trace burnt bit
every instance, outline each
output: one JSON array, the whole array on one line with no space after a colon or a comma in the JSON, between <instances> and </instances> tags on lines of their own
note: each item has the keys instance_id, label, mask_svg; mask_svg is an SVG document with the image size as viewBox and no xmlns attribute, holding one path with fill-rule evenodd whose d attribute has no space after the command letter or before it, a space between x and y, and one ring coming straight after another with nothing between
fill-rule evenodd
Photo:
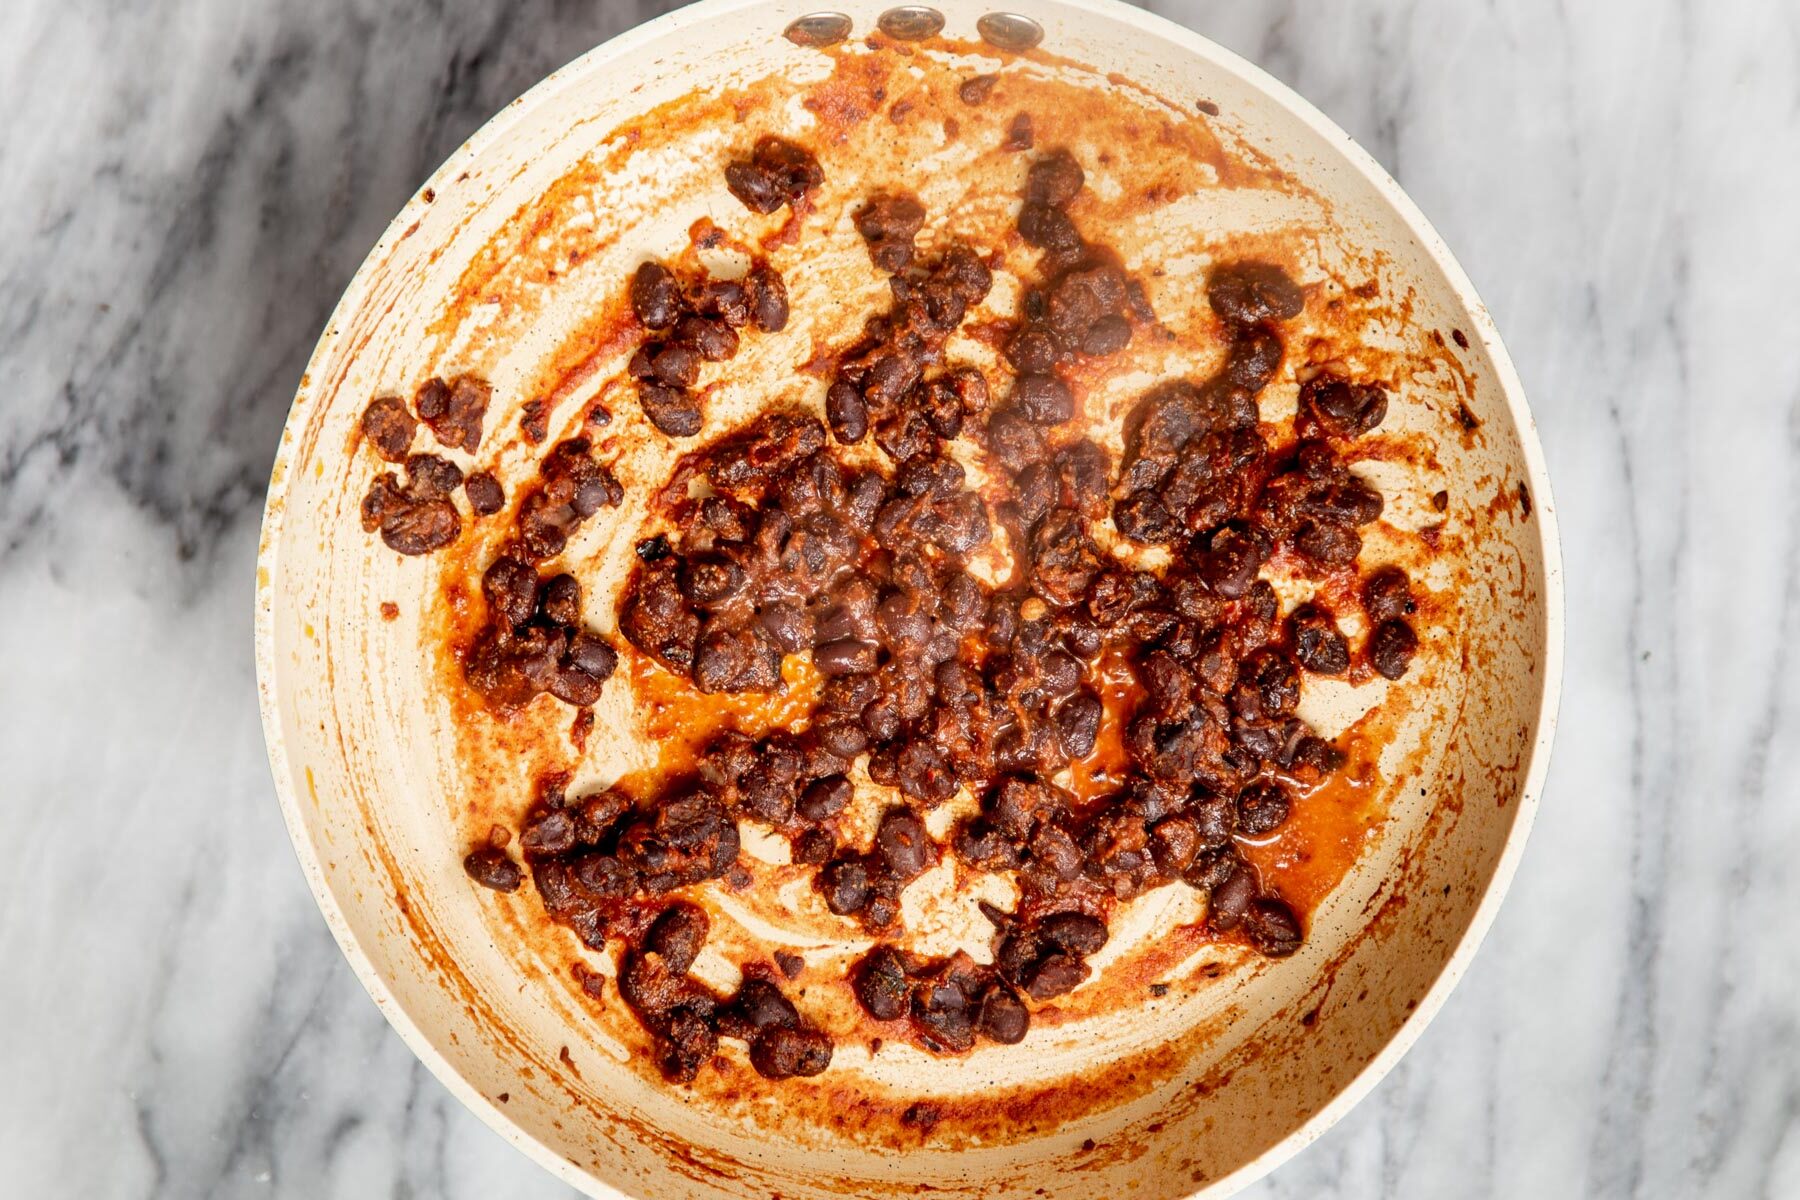
<instances>
[{"instance_id":1,"label":"burnt bit","mask_svg":"<svg viewBox=\"0 0 1800 1200\"><path fill-rule=\"evenodd\" d=\"M1469 341L1465 333L1459 328L1452 330L1452 338L1458 347L1467 350L1470 345Z\"/></svg>"},{"instance_id":2,"label":"burnt bit","mask_svg":"<svg viewBox=\"0 0 1800 1200\"><path fill-rule=\"evenodd\" d=\"M1522 481L1517 484L1517 498L1522 519L1529 519L1533 511L1533 504L1529 490L1526 484Z\"/></svg>"},{"instance_id":3,"label":"burnt bit","mask_svg":"<svg viewBox=\"0 0 1800 1200\"><path fill-rule=\"evenodd\" d=\"M1480 427L1481 422L1469 408L1465 402L1459 399L1457 405L1456 419L1459 426L1466 432L1472 432Z\"/></svg>"},{"instance_id":4,"label":"burnt bit","mask_svg":"<svg viewBox=\"0 0 1800 1200\"><path fill-rule=\"evenodd\" d=\"M526 402L522 407L520 421L520 429L527 441L533 445L540 445L548 435L549 405L543 398L534 398Z\"/></svg>"},{"instance_id":5,"label":"burnt bit","mask_svg":"<svg viewBox=\"0 0 1800 1200\"><path fill-rule=\"evenodd\" d=\"M1205 115L1215 117L1219 115L1221 110L1215 102L1205 99L1201 99L1196 102L1196 108Z\"/></svg>"}]
</instances>

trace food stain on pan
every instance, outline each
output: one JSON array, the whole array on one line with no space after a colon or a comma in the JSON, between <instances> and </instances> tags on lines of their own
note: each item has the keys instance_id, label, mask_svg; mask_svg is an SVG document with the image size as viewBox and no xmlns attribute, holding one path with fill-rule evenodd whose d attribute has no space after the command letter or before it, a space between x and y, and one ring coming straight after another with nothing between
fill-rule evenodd
<instances>
[{"instance_id":1,"label":"food stain on pan","mask_svg":"<svg viewBox=\"0 0 1800 1200\"><path fill-rule=\"evenodd\" d=\"M858 1072L772 1086L742 1065L695 1084L692 1094L750 1121L788 1126L797 1112L873 1145L975 1146L1038 1136L1128 1102L1180 1076L1199 1049L1222 1032L1216 1021L1104 1066L1083 1078L1033 1079L989 1093L920 1099L901 1088L890 1095ZM773 81L674 102L614 133L605 148L512 218L468 270L429 334L442 346L463 341L479 307L497 310L504 329L527 325L574 268L613 245L625 230L567 219L587 210L603 182L646 148L772 113L789 85ZM1117 100L1040 73L1068 62L1035 53L1001 75L1005 101L961 114L959 143L980 147L992 191L1017 190L999 166L1001 137L1011 111L1034 109L1036 145L1109 143L1160 148L1154 159L1115 169L1135 186L1090 200L1097 223L1147 219L1185 195L1221 189L1263 189L1312 200L1298 185L1243 151L1229 152L1204 121L1162 111L1120 124ZM466 537L442 565L444 584L425 616L427 644L452 647L433 667L467 795L446 831L447 843L498 822L512 825L530 799L529 780L546 771L572 769L606 781L616 763L590 760L583 735L571 749L566 713L544 699L505 722L491 717L462 683L457 647L466 646L480 620L478 565L511 521L507 511ZM1246 855L1306 912L1324 901L1353 866L1384 812L1380 785L1366 772L1307 790L1296 802L1302 815ZM853 170L873 180L886 154L857 134L888 101L915 111L951 103L963 76L914 55L925 81L898 83L891 55L843 46L829 51L836 64L805 100L822 159L840 146ZM693 766L708 735L721 728L767 729L806 709L817 679L794 670L787 695L772 702L700 697L674 677L628 652L623 670L639 734L656 742L655 772ZM617 303L600 307L553 349L525 393L562 402L594 386L628 348L632 319ZM1361 339L1367 325L1401 326L1410 316L1410 296L1390 305L1378 289L1345 289L1354 303L1308 305L1322 363L1359 349L1358 367L1395 380L1419 354L1417 347L1373 357ZM498 923L514 935L546 986L568 990L582 1013L620 1041L644 1036L619 1004L604 1010L565 965L579 952L570 934L546 925L534 905L509 901ZM1196 928L1121 960L1115 977L1063 999L1045 1027L1132 1011L1149 984L1209 940ZM408 935L483 1024L505 1041L504 1025L430 931L430 914L402 901ZM1132 696L1107 696L1114 733L1073 772L1077 794L1117 783L1125 762L1115 729ZM1277 230L1218 239L1212 254L1255 254L1297 263L1317 261L1308 236ZM1201 320L1167 330L1174 349L1201 363L1217 356L1215 323ZM656 456L628 394L620 398L620 454ZM550 1063L539 1048L511 1042L508 1048L551 1078L575 1068L566 1045ZM848 994L841 981L829 977L828 955L808 969L808 987ZM694 1162L697 1179L733 1170L734 1160ZM382 864L403 898L408 886L384 847ZM594 745L603 756L613 744L602 726ZM589 600L590 615L611 602L598 594ZM853 331L839 331L824 340L841 346ZM1529 497L1520 484L1518 506L1529 514ZM1442 548L1417 544L1422 561ZM770 1097L779 1097L783 1113L768 1112ZM1296 338L1283 379L1295 369ZM526 477L508 479L509 498ZM1382 909L1407 902L1396 892ZM909 122L905 136L927 138Z\"/></svg>"}]
</instances>

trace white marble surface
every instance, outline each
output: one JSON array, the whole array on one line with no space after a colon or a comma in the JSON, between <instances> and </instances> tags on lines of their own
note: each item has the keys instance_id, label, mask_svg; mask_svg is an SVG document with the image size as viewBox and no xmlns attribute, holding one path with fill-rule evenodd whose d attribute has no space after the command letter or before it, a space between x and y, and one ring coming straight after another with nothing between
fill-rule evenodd
<instances>
[{"instance_id":1,"label":"white marble surface","mask_svg":"<svg viewBox=\"0 0 1800 1200\"><path fill-rule=\"evenodd\" d=\"M305 355L353 268L418 181L482 120L550 69L633 22L650 6L559 0L4 0L0 12L0 795L11 853L0 941L0 1194L24 1197L537 1197L568 1193L458 1107L389 1030L337 954L287 845L264 760L250 661L252 566L265 473ZM1568 675L1560 740L1538 828L1508 904L1466 979L1414 1052L1346 1121L1249 1194L1258 1197L1800 1197L1800 468L1800 8L1791 0L1530 0L1494 5L1351 1L1332 5L1209 0L1156 7L1265 65L1341 122L1399 177L1452 245L1492 307L1531 394L1557 486L1568 570Z\"/></svg>"}]
</instances>

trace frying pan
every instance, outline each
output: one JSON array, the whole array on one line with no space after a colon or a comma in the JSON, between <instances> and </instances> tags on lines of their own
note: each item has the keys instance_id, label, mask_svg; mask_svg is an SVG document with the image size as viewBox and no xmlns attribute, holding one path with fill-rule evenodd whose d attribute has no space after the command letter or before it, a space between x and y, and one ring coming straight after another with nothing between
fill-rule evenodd
<instances>
[{"instance_id":1,"label":"frying pan","mask_svg":"<svg viewBox=\"0 0 1800 1200\"><path fill-rule=\"evenodd\" d=\"M272 474L258 566L256 636L261 708L277 792L304 871L341 949L391 1024L458 1099L547 1168L593 1196L1136 1196L1224 1195L1269 1170L1320 1134L1390 1068L1444 1001L1493 918L1524 845L1547 764L1561 670L1561 583L1553 504L1531 416L1491 320L1446 248L1391 178L1316 110L1249 64L1168 21L1099 0L1040 0L1001 16L966 0L892 12L856 1L821 19L801 4L707 0L622 35L553 75L498 115L447 162L396 218L347 289L303 377ZM770 1084L729 1060L687 1089L648 1074L615 988L587 995L570 969L585 952L542 918L529 886L503 897L471 885L459 861L490 826L517 823L535 771L564 765L594 783L649 766L698 711L656 699L654 672L624 668L608 686L582 749L565 708L545 697L511 723L469 705L450 648L480 613L471 583L503 527L473 525L453 554L402 560L360 529L356 503L379 467L355 431L364 405L438 375L477 371L495 386L478 462L515 490L542 453L518 428L527 401L545 402L553 439L577 433L598 403L614 421L592 432L627 486L628 502L585 528L565 557L588 587L588 620L606 631L638 535L677 451L652 434L614 383L630 344L619 298L627 271L646 255L731 259L733 246L760 236L795 293L790 330L747 347L709 402L709 435L773 403L817 403L824 381L796 365L850 337L878 291L846 214L874 186L917 188L942 236L1003 237L1027 156L997 146L1016 108L1088 165L1095 223L1147 286L1170 336L1084 400L1092 437L1116 450L1120 415L1155 378L1209 369L1204 271L1230 255L1280 257L1308 287L1308 312L1289 340L1289 371L1263 396L1266 421L1291 417L1298 374L1335 363L1385 379L1394 393L1377 452L1357 467L1388 499L1364 556L1407 564L1421 588L1421 655L1403 684L1308 685L1303 712L1326 733L1363 736L1370 749L1353 799L1337 796L1330 835L1268 855L1314 889L1303 950L1279 962L1195 937L1198 900L1164 888L1120 913L1092 994L1036 1021L1026 1043L947 1058L845 1038L825 1076ZM841 1012L849 937L817 919L802 891L773 889L758 903L707 892L717 927L806 952L800 1005ZM767 130L814 144L829 176L815 208L792 228L749 216L722 188L719 164ZM925 888L906 915L933 949L974 944L953 892ZM993 72L1001 79L984 106L953 100L945 82ZM1028 258L1011 252L992 303L1014 297ZM729 961L698 965L729 984Z\"/></svg>"}]
</instances>

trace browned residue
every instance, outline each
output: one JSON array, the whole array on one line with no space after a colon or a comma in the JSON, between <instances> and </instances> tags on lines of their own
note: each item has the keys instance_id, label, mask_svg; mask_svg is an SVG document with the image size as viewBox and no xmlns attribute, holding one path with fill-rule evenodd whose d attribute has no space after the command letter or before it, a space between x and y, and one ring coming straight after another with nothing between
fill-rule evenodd
<instances>
[{"instance_id":1,"label":"browned residue","mask_svg":"<svg viewBox=\"0 0 1800 1200\"><path fill-rule=\"evenodd\" d=\"M955 139L980 151L983 173L1004 158L1022 175L1026 158L999 148L1013 113L1030 112L1036 147L1081 143L1130 186L1081 196L1072 213L1095 232L1148 216L1205 188L1307 192L1255 152L1229 152L1205 118L1124 79L1111 84L1150 103L1126 104L1115 94L1008 68L984 106L958 101L959 73L879 38L826 49L833 70L801 99L818 124L807 136L831 175L834 148L849 147L876 116L884 139L925 139L936 126L923 115L956 110ZM771 1084L750 1070L735 1046L692 1087L692 1099L753 1121L808 1121L871 1145L942 1147L1027 1139L1169 1085L1222 1030L1201 1025L1177 1039L1072 1079L1040 1079L982 1095L932 1098L886 1093L855 1072ZM481 307L497 312L494 337L510 337L529 325L565 270L616 244L619 229L567 223L636 152L707 128L729 129L730 154L745 150L792 94L780 80L671 102L612 132L594 155L513 215L464 273L428 335L451 345ZM438 565L440 588L422 616L425 644L447 648L433 664L465 789L444 835L465 842L495 822L514 823L529 801L532 776L582 765L594 719L544 696L508 719L489 714L463 683L460 653L485 618L479 576L511 526L511 510L473 526ZM1292 389L1295 369L1341 363L1361 377L1425 390L1454 422L1473 411L1473 377L1439 338L1435 354L1370 349L1362 336L1369 324L1409 320L1412 293L1380 285L1391 265L1377 252L1309 289L1305 336L1292 339L1278 388ZM1378 742L1377 720L1346 738L1353 765L1323 784L1293 782L1296 814L1276 835L1244 850L1267 882L1307 915L1344 880L1384 824L1386 791L1358 737ZM756 735L797 722L811 709L821 681L805 658L788 657L782 696L710 696L624 645L613 688L629 687L639 734L657 745L656 768L619 782L646 796L662 776L694 770L703 746L725 728ZM587 430L606 456L624 457L654 440L627 389L607 390L638 333L619 284L612 299L591 309L520 387L547 402L552 442L575 417L561 406L598 388L612 416ZM517 944L521 970L627 1046L643 1048L646 1036L622 1005L603 1005L605 967L544 919L529 886L496 904L495 928ZM1205 989L1249 952L1225 945L1197 977L1171 981L1173 970L1212 941L1201 924L1188 924L1123 956L1096 982L1033 1014L1043 1028L1114 1013L1121 1021L1156 988ZM1156 372L1165 354L1216 363L1221 329L1202 296L1171 290L1115 369ZM1127 770L1122 729L1139 697L1134 676L1114 653L1100 665L1104 717L1094 753L1072 767L1069 785L1080 800L1118 789ZM577 1109L593 1102L566 1045L552 1062L507 1034L416 908L399 897L410 937L501 1043L561 1086ZM691 242L764 249L784 271L802 269L802 237L841 218L841 196L819 211L739 217L732 227L695 226ZM870 1041L890 1037L863 1017L843 980L844 956L810 951L793 998L820 1025ZM1292 265L1312 260L1314 234L1283 230L1220 238L1196 235L1195 248L1219 257L1259 257ZM1004 186L969 194L935 220L961 236L1007 228L1018 179L1008 175ZM864 312L846 310L837 328L821 322L792 373L828 378L840 349L854 341ZM729 1177L738 1164L670 1140L681 1173L697 1182ZM1314 580L1317 597L1342 615L1356 610L1354 572ZM1356 449L1365 458L1416 463L1426 452L1400 439L1374 438ZM1010 313L990 313L964 330L972 344L994 347L1010 329ZM801 869L755 862L748 896L770 892ZM1009 236L995 269L1027 274L1036 254ZM749 949L713 897L703 895L722 945ZM1422 561L1448 538L1434 525L1412 540ZM1103 369L1079 377L1085 400L1107 382ZM1373 920L1390 920L1405 898L1390 891ZM1037 50L1007 64L1071 65ZM1507 510L1530 513L1528 493L1506 492ZM863 1193L909 1195L917 1189L894 1184ZM1235 1068L1231 1060L1199 1087L1214 1087ZM1155 294L1160 268L1148 262L1141 271ZM666 498L684 499L688 479L681 473ZM655 1073L645 1056L634 1054L629 1070ZM385 870L399 885L400 868L383 853ZM1448 373L1448 383L1421 383L1432 370ZM632 1133L655 1141L665 1135L643 1125ZM1089 1166L1124 1148L1100 1146ZM651 504L651 529L668 514ZM589 620L606 605L590 595ZM507 481L509 506L523 477ZM1096 423L1120 415L1093 410Z\"/></svg>"}]
</instances>

